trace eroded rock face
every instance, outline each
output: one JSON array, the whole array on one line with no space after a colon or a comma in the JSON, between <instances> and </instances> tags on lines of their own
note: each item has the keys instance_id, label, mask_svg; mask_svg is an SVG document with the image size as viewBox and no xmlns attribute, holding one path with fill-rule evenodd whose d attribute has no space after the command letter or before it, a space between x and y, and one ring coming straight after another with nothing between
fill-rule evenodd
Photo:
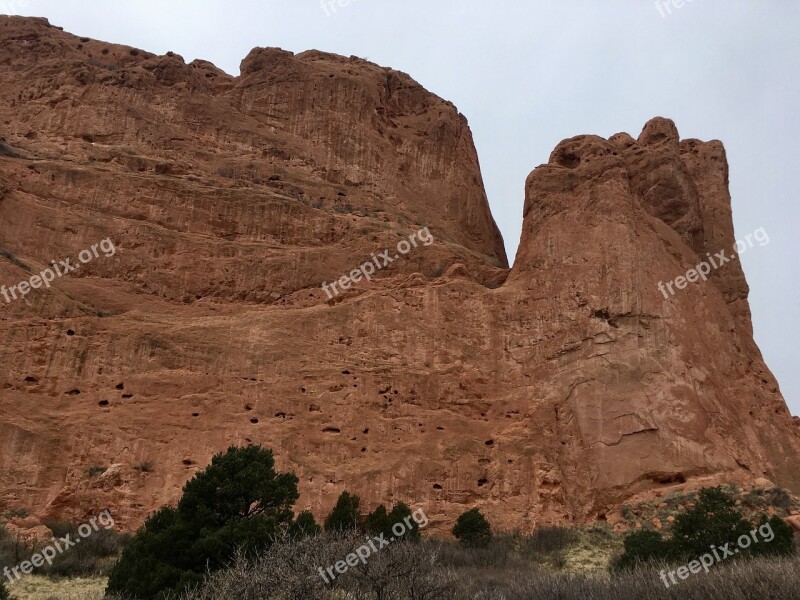
<instances>
[{"instance_id":1,"label":"eroded rock face","mask_svg":"<svg viewBox=\"0 0 800 600\"><path fill-rule=\"evenodd\" d=\"M655 118L636 140L628 134L567 139L527 178L523 237L513 269L508 268L501 237L489 212L475 150L464 116L404 74L363 61L311 51L296 55L277 49L256 49L242 62L241 77L231 77L204 60L193 62L71 36L40 20L0 17L0 222L0 282L9 286L108 237L116 248L19 301L0 303L0 503L77 523L109 506L118 526L136 528L153 509L176 500L184 482L227 446L258 443L275 450L279 467L298 473L302 498L296 507L324 515L344 488L360 495L365 509L399 500L424 508L434 531L447 531L462 510L479 505L497 528L598 519L629 498L722 481L748 483L763 477L799 493L800 431L752 340L746 282L737 262L665 299L657 284L683 274L709 253L734 245L724 150L719 142L681 141L673 122ZM320 288L422 227L428 227L435 241L414 250L332 300Z\"/></svg>"}]
</instances>

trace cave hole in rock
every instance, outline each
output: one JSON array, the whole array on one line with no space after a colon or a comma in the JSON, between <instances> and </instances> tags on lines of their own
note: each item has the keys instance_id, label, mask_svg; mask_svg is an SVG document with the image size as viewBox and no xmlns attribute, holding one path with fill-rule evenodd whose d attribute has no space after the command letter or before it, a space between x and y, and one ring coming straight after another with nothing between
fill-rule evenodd
<instances>
[{"instance_id":1,"label":"cave hole in rock","mask_svg":"<svg viewBox=\"0 0 800 600\"><path fill-rule=\"evenodd\" d=\"M571 169L577 168L580 164L581 160L580 157L573 153L567 152L561 152L556 159L557 163L561 166Z\"/></svg>"},{"instance_id":2,"label":"cave hole in rock","mask_svg":"<svg viewBox=\"0 0 800 600\"><path fill-rule=\"evenodd\" d=\"M672 484L677 483L681 484L686 483L686 477L681 473L676 473L674 474L668 474L657 476L652 477L652 479L655 483L662 484Z\"/></svg>"},{"instance_id":3,"label":"cave hole in rock","mask_svg":"<svg viewBox=\"0 0 800 600\"><path fill-rule=\"evenodd\" d=\"M610 313L607 309L602 309L600 310L595 310L592 316L595 318L606 321L606 323L612 327L616 328L620 327L612 317Z\"/></svg>"}]
</instances>

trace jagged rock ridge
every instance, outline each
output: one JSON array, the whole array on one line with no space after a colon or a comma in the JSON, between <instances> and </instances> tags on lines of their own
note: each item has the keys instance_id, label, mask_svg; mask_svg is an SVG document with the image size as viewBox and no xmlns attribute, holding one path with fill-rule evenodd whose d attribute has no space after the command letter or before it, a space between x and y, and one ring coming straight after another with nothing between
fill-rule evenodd
<instances>
[{"instance_id":1,"label":"jagged rock ridge","mask_svg":"<svg viewBox=\"0 0 800 600\"><path fill-rule=\"evenodd\" d=\"M112 238L117 250L19 301L0 305L0 451L0 505L27 508L35 515L79 520L110 506L118 524L134 528L156 507L175 500L184 481L229 444L259 443L275 449L279 465L300 475L300 508L326 512L344 488L359 494L365 507L401 500L425 507L434 529L445 530L465 507L479 505L497 527L528 529L540 523L603 519L629 498L719 481L750 483L765 478L798 492L799 431L752 339L746 282L737 263L665 300L656 285L683 273L707 253L733 244L725 154L721 143L680 140L673 122L654 118L639 136L581 136L562 142L526 182L523 235L513 269L508 269L502 241L489 210L474 146L465 117L404 74L363 61L311 51L296 55L276 49L256 49L243 61L239 78L211 65L72 36L39 19L0 18L0 282L10 285L103 239ZM320 287L426 225L436 239L330 301Z\"/></svg>"}]
</instances>

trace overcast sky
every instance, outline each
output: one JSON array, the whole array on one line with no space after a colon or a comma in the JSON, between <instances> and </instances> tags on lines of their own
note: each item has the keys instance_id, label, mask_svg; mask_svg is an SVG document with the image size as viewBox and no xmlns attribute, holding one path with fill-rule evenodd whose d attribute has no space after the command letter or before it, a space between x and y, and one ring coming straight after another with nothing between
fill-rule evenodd
<instances>
[{"instance_id":1,"label":"overcast sky","mask_svg":"<svg viewBox=\"0 0 800 600\"><path fill-rule=\"evenodd\" d=\"M71 33L131 45L161 54L172 50L188 61L201 57L238 76L240 62L254 46L278 46L298 53L311 48L361 57L408 73L428 89L453 103L468 117L473 132L494 217L502 231L510 260L514 257L520 234L524 179L533 168L546 161L558 141L584 132L609 136L622 130L637 136L646 121L657 114L674 119L683 137L723 140L730 159L735 229L738 238L764 226L771 242L741 256L748 281L756 339L794 414L800 414L800 374L797 353L800 336L799 285L797 278L798 218L797 177L800 159L793 140L800 140L797 109L800 104L800 2L753 0L664 0L660 11L653 0L355 0L348 2L309 0L127 0L0 0L0 13L44 16Z\"/></svg>"}]
</instances>

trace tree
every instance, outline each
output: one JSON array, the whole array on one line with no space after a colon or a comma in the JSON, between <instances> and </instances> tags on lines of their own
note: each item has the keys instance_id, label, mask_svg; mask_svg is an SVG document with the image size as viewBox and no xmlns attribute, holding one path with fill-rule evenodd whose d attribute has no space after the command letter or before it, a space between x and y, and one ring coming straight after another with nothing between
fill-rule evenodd
<instances>
[{"instance_id":1,"label":"tree","mask_svg":"<svg viewBox=\"0 0 800 600\"><path fill-rule=\"evenodd\" d=\"M289 529L289 533L292 538L298 538L311 537L319 535L321 531L321 527L316 522L313 515L310 511L304 511L300 513L295 521Z\"/></svg>"},{"instance_id":2,"label":"tree","mask_svg":"<svg viewBox=\"0 0 800 600\"><path fill-rule=\"evenodd\" d=\"M453 535L465 546L474 548L479 547L485 547L491 539L491 529L489 524L478 508L474 508L465 512L458 517L456 524L452 530Z\"/></svg>"},{"instance_id":3,"label":"tree","mask_svg":"<svg viewBox=\"0 0 800 600\"><path fill-rule=\"evenodd\" d=\"M672 541L675 553L688 559L700 556L710 551L710 545L722 546L728 542L733 547L740 536L749 534L753 527L736 507L734 498L720 487L701 489L696 505L677 517L672 528Z\"/></svg>"},{"instance_id":4,"label":"tree","mask_svg":"<svg viewBox=\"0 0 800 600\"><path fill-rule=\"evenodd\" d=\"M628 534L624 541L625 552L615 562L612 568L628 568L639 562L652 560L681 561L693 560L712 551L712 547L721 548L727 546L735 551L736 559L756 555L786 555L792 553L793 536L791 528L779 518L762 516L757 526L745 519L731 494L719 487L702 489L699 493L698 500L694 507L677 517L673 525L671 539L663 539L658 531L638 531ZM739 539L749 539L746 545L739 545ZM775 535L768 541L769 530Z\"/></svg>"},{"instance_id":5,"label":"tree","mask_svg":"<svg viewBox=\"0 0 800 600\"><path fill-rule=\"evenodd\" d=\"M181 593L188 587L200 583L208 572L223 568L238 549L250 555L268 546L274 536L291 525L293 514L291 508L298 497L296 476L292 473L275 473L272 451L255 446L243 448L230 447L226 452L214 456L210 465L186 484L176 508L163 508L151 516L133 538L110 573L107 593L127 594L141 600L154 600Z\"/></svg>"},{"instance_id":6,"label":"tree","mask_svg":"<svg viewBox=\"0 0 800 600\"><path fill-rule=\"evenodd\" d=\"M384 505L380 505L371 513L366 516L363 523L365 531L370 534L377 535L383 534L388 539L392 536L391 529L393 524Z\"/></svg>"},{"instance_id":7,"label":"tree","mask_svg":"<svg viewBox=\"0 0 800 600\"><path fill-rule=\"evenodd\" d=\"M761 538L760 542L751 546L753 553L760 556L778 556L782 555L786 556L791 555L794 551L794 532L791 526L779 517L774 516L767 520L766 516L762 516L761 520L758 527ZM774 537L768 542L762 532L767 528L772 531Z\"/></svg>"},{"instance_id":8,"label":"tree","mask_svg":"<svg viewBox=\"0 0 800 600\"><path fill-rule=\"evenodd\" d=\"M349 494L345 490L339 497L335 506L325 520L324 527L326 531L345 531L359 528L358 510L361 499L358 496Z\"/></svg>"},{"instance_id":9,"label":"tree","mask_svg":"<svg viewBox=\"0 0 800 600\"><path fill-rule=\"evenodd\" d=\"M380 505L371 513L364 518L363 527L366 532L371 534L378 535L383 534L386 539L396 538L398 537L393 530L394 526L398 524L402 524L405 531L402 536L403 539L409 541L416 541L420 540L419 526L412 517L412 511L407 505L401 502L394 506L394 508L388 513L384 505Z\"/></svg>"},{"instance_id":10,"label":"tree","mask_svg":"<svg viewBox=\"0 0 800 600\"><path fill-rule=\"evenodd\" d=\"M632 567L639 563L655 560L667 560L673 553L671 542L664 539L660 532L652 530L640 530L628 534L624 539L624 553L612 563L612 569L619 570Z\"/></svg>"},{"instance_id":11,"label":"tree","mask_svg":"<svg viewBox=\"0 0 800 600\"><path fill-rule=\"evenodd\" d=\"M405 503L399 502L388 515L388 519L392 526L402 522L406 529L403 535L403 539L410 541L419 541L420 538L419 525L413 518L411 509Z\"/></svg>"}]
</instances>

